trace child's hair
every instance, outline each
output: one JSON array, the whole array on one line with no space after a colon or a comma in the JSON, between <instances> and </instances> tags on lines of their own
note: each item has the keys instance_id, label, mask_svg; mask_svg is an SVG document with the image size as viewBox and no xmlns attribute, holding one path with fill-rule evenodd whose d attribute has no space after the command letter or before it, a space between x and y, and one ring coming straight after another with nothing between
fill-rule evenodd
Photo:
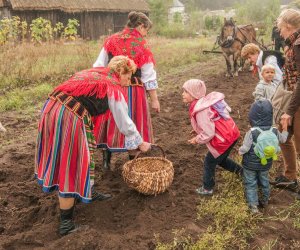
<instances>
[{"instance_id":1,"label":"child's hair","mask_svg":"<svg viewBox=\"0 0 300 250\"><path fill-rule=\"evenodd\" d=\"M265 66L264 64L261 70L261 74L262 73L266 70L272 70L275 74L275 67L274 66L270 64L266 64Z\"/></svg>"},{"instance_id":2,"label":"child's hair","mask_svg":"<svg viewBox=\"0 0 300 250\"><path fill-rule=\"evenodd\" d=\"M286 9L282 11L277 19L277 25L280 30L284 25L286 27L291 26L294 28L299 29L300 27L300 13L298 10L292 9Z\"/></svg>"},{"instance_id":3,"label":"child's hair","mask_svg":"<svg viewBox=\"0 0 300 250\"><path fill-rule=\"evenodd\" d=\"M198 99L199 99L205 96L206 92L206 87L204 82L198 79L191 79L187 81L183 84L183 89L190 94L193 98Z\"/></svg>"},{"instance_id":4,"label":"child's hair","mask_svg":"<svg viewBox=\"0 0 300 250\"><path fill-rule=\"evenodd\" d=\"M128 14L128 18L127 27L131 28L135 28L142 24L143 24L146 29L150 29L152 27L152 23L148 16L145 14L141 12L132 11Z\"/></svg>"},{"instance_id":5,"label":"child's hair","mask_svg":"<svg viewBox=\"0 0 300 250\"><path fill-rule=\"evenodd\" d=\"M249 55L253 55L260 52L260 48L255 44L254 43L250 43L248 44L247 44L243 47L241 51L241 55L243 58L247 58Z\"/></svg>"},{"instance_id":6,"label":"child's hair","mask_svg":"<svg viewBox=\"0 0 300 250\"><path fill-rule=\"evenodd\" d=\"M126 74L130 72L134 73L136 71L137 67L133 60L125 56L116 56L112 58L108 65L108 67L118 74L122 73Z\"/></svg>"}]
</instances>

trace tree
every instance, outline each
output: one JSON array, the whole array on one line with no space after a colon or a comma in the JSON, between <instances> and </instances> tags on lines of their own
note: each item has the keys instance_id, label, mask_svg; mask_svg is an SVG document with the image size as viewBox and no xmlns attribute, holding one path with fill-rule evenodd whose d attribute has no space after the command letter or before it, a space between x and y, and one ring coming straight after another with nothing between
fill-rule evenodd
<instances>
[{"instance_id":1,"label":"tree","mask_svg":"<svg viewBox=\"0 0 300 250\"><path fill-rule=\"evenodd\" d=\"M159 26L163 26L167 24L168 20L168 9L170 5L170 1L160 0L150 0L148 1L150 8L150 18L155 25Z\"/></svg>"}]
</instances>

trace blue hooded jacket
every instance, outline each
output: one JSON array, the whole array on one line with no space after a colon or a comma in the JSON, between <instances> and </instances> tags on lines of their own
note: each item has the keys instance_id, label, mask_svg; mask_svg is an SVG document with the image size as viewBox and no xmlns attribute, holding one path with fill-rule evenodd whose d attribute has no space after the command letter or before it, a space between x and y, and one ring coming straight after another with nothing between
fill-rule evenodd
<instances>
[{"instance_id":1,"label":"blue hooded jacket","mask_svg":"<svg viewBox=\"0 0 300 250\"><path fill-rule=\"evenodd\" d=\"M266 100L258 100L252 104L248 116L251 127L258 127L262 130L268 130L271 128L273 121L273 109L270 101ZM244 168L251 170L269 170L272 165L272 159L268 159L267 165L261 165L261 159L255 154L254 149L254 145L253 143L249 151L243 155L242 163ZM257 139L260 133L258 130L255 130L251 132L252 134L253 142L257 143ZM274 127L273 131L277 137L277 129Z\"/></svg>"}]
</instances>

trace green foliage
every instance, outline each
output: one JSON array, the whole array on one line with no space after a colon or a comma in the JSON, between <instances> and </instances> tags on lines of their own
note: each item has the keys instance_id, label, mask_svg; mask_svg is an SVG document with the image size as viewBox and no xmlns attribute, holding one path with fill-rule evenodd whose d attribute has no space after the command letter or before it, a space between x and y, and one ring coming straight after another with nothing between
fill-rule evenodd
<instances>
[{"instance_id":1,"label":"green foliage","mask_svg":"<svg viewBox=\"0 0 300 250\"><path fill-rule=\"evenodd\" d=\"M265 30L266 28L269 34L274 24L274 22L278 16L280 12L280 0L267 0L263 1L259 0L245 0L247 1L243 4L237 4L236 7L236 18L239 24L240 23L244 23L242 24L251 23L258 25L256 26L262 26Z\"/></svg>"},{"instance_id":2,"label":"green foliage","mask_svg":"<svg viewBox=\"0 0 300 250\"><path fill-rule=\"evenodd\" d=\"M69 19L66 27L59 21L53 28L50 21L40 17L33 20L30 26L30 33L31 41L35 43L41 44L43 42L47 42L52 41L55 39L65 38L67 40L75 40L77 37L78 28L79 24L78 20L74 19ZM0 21L0 45L4 45L8 42L15 43L26 40L28 33L28 25L26 21L21 21L19 17L14 16L11 18L5 18Z\"/></svg>"},{"instance_id":3,"label":"green foliage","mask_svg":"<svg viewBox=\"0 0 300 250\"><path fill-rule=\"evenodd\" d=\"M47 94L51 92L52 90L52 86L48 84L42 84L37 86L30 89L25 90L21 89L15 89L14 91L10 92L5 96L1 98L0 103L0 110L1 112L11 110L23 110L27 108L31 107L42 101L46 100L47 96Z\"/></svg>"},{"instance_id":4,"label":"green foliage","mask_svg":"<svg viewBox=\"0 0 300 250\"><path fill-rule=\"evenodd\" d=\"M79 26L79 21L75 19L68 19L68 22L65 28L64 29L63 35L67 40L71 40L72 41L76 40L77 36L78 29L77 29Z\"/></svg>"},{"instance_id":5,"label":"green foliage","mask_svg":"<svg viewBox=\"0 0 300 250\"><path fill-rule=\"evenodd\" d=\"M232 7L235 3L242 3L246 1L244 0L181 0L186 6L187 11L190 12L194 11L195 10L204 10L208 9L212 10L223 9L228 7Z\"/></svg>"},{"instance_id":6,"label":"green foliage","mask_svg":"<svg viewBox=\"0 0 300 250\"><path fill-rule=\"evenodd\" d=\"M170 4L170 0L149 0L150 12L150 18L155 25L154 29L157 27L161 27L167 24L168 20L168 8Z\"/></svg>"},{"instance_id":7,"label":"green foliage","mask_svg":"<svg viewBox=\"0 0 300 250\"><path fill-rule=\"evenodd\" d=\"M9 39L10 30L11 28L11 19L5 18L1 20L0 23L1 30L0 31L0 43L1 45L6 43Z\"/></svg>"},{"instance_id":8,"label":"green foliage","mask_svg":"<svg viewBox=\"0 0 300 250\"><path fill-rule=\"evenodd\" d=\"M290 5L293 7L300 8L300 0L296 0L292 1Z\"/></svg>"},{"instance_id":9,"label":"green foliage","mask_svg":"<svg viewBox=\"0 0 300 250\"><path fill-rule=\"evenodd\" d=\"M190 14L190 19L189 17L188 23L187 25L192 29L196 31L198 31L204 28L205 23L203 19L203 13L200 11L192 11Z\"/></svg>"},{"instance_id":10,"label":"green foliage","mask_svg":"<svg viewBox=\"0 0 300 250\"><path fill-rule=\"evenodd\" d=\"M181 23L171 23L173 24L168 24L162 27L161 26L159 30L156 30L156 34L159 35L169 38L179 38L190 37L194 37L196 34L194 30L193 30Z\"/></svg>"},{"instance_id":11,"label":"green foliage","mask_svg":"<svg viewBox=\"0 0 300 250\"><path fill-rule=\"evenodd\" d=\"M205 28L205 29L209 30L213 30L215 31L220 28L222 24L221 17L217 16L206 16L204 20Z\"/></svg>"},{"instance_id":12,"label":"green foliage","mask_svg":"<svg viewBox=\"0 0 300 250\"><path fill-rule=\"evenodd\" d=\"M183 19L182 21L182 17L181 13L177 12L175 14L174 12L173 21L175 23L182 23Z\"/></svg>"},{"instance_id":13,"label":"green foliage","mask_svg":"<svg viewBox=\"0 0 300 250\"><path fill-rule=\"evenodd\" d=\"M8 42L17 42L25 39L27 32L27 24L25 20L21 22L19 17L15 16L11 17L13 18L5 18L1 20L0 21L0 45L2 45Z\"/></svg>"},{"instance_id":14,"label":"green foliage","mask_svg":"<svg viewBox=\"0 0 300 250\"><path fill-rule=\"evenodd\" d=\"M33 20L31 24L30 25L31 36L31 40L36 43L40 43L45 42L52 40L53 36L53 29L50 21L45 19L41 17L38 18Z\"/></svg>"}]
</instances>

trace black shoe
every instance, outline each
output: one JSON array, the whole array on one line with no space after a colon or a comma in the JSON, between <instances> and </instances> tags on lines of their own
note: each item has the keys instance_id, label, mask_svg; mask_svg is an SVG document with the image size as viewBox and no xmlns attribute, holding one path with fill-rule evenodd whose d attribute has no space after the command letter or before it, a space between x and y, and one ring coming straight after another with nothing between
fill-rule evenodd
<instances>
[{"instance_id":1,"label":"black shoe","mask_svg":"<svg viewBox=\"0 0 300 250\"><path fill-rule=\"evenodd\" d=\"M259 204L258 207L261 208L266 208L268 205L268 201L263 201L259 200Z\"/></svg>"},{"instance_id":2,"label":"black shoe","mask_svg":"<svg viewBox=\"0 0 300 250\"><path fill-rule=\"evenodd\" d=\"M289 185L288 184L286 188L294 192L298 190L299 184L298 186L298 181L297 180L293 180L293 183Z\"/></svg>"},{"instance_id":3,"label":"black shoe","mask_svg":"<svg viewBox=\"0 0 300 250\"><path fill-rule=\"evenodd\" d=\"M112 196L111 194L105 194L95 191L94 187L93 189L92 187L92 201L102 201L107 200L113 197Z\"/></svg>"},{"instance_id":4,"label":"black shoe","mask_svg":"<svg viewBox=\"0 0 300 250\"><path fill-rule=\"evenodd\" d=\"M110 170L111 154L111 152L107 150L103 150L103 168L107 170Z\"/></svg>"},{"instance_id":5,"label":"black shoe","mask_svg":"<svg viewBox=\"0 0 300 250\"><path fill-rule=\"evenodd\" d=\"M295 183L284 176L282 175L277 177L276 177L274 181L270 181L270 184L274 185L278 186L277 185L281 186L282 185L289 185Z\"/></svg>"}]
</instances>

